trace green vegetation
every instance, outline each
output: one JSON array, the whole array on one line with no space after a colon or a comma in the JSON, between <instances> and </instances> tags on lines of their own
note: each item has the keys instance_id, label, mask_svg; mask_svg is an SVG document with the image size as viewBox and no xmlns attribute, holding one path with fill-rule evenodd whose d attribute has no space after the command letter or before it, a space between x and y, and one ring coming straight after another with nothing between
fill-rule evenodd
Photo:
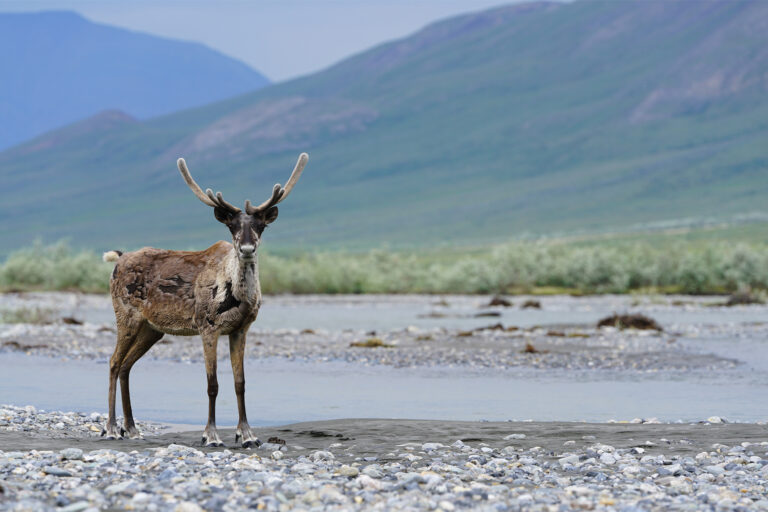
<instances>
[{"instance_id":1,"label":"green vegetation","mask_svg":"<svg viewBox=\"0 0 768 512\"><path fill-rule=\"evenodd\" d=\"M579 245L550 242L505 244L481 253L475 253L435 262L432 258L419 253L373 251L365 254L345 254L323 253L294 258L264 257L261 266L262 285L266 293L555 293L625 293L635 291L675 292L692 294L729 293L745 288L768 289L768 245L741 243L735 245L710 241L695 244L682 242L655 247L640 243Z\"/></svg>"},{"instance_id":2,"label":"green vegetation","mask_svg":"<svg viewBox=\"0 0 768 512\"><path fill-rule=\"evenodd\" d=\"M590 243L534 242L509 243L486 249L433 253L425 251L409 252L319 253L281 256L265 253L260 256L260 273L263 292L268 294L285 293L305 294L310 293L462 293L475 294L498 293L572 293L576 294L644 292L705 294L768 289L768 243L668 240L656 245L634 241L606 241ZM62 243L51 247L37 246L15 252L0 267L0 286L4 289L74 290L107 292L111 265L103 263L95 253L73 251Z\"/></svg>"},{"instance_id":3,"label":"green vegetation","mask_svg":"<svg viewBox=\"0 0 768 512\"><path fill-rule=\"evenodd\" d=\"M34 246L13 252L0 267L0 288L6 291L13 290L21 291L32 290L76 290L86 292L107 292L109 287L109 278L113 265L102 262L100 256L91 251L74 251L65 243L61 242L47 247L38 242Z\"/></svg>"},{"instance_id":4,"label":"green vegetation","mask_svg":"<svg viewBox=\"0 0 768 512\"><path fill-rule=\"evenodd\" d=\"M53 323L56 318L55 313L52 309L34 307L32 308L4 309L0 311L0 324L12 324L17 323L28 324L45 325Z\"/></svg>"}]
</instances>

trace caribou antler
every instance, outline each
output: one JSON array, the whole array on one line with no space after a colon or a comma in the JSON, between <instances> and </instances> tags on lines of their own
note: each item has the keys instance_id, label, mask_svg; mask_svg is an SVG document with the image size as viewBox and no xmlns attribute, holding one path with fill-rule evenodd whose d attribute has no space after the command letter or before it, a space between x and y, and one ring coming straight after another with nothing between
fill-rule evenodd
<instances>
[{"instance_id":1,"label":"caribou antler","mask_svg":"<svg viewBox=\"0 0 768 512\"><path fill-rule=\"evenodd\" d=\"M217 192L215 196L211 189L206 189L205 194L191 176L183 158L179 158L177 164L183 178L186 183L200 201L209 206L222 208L237 213L241 211L240 209L224 200L221 192Z\"/></svg>"},{"instance_id":2,"label":"caribou antler","mask_svg":"<svg viewBox=\"0 0 768 512\"><path fill-rule=\"evenodd\" d=\"M271 197L260 205L255 207L251 205L250 201L246 201L245 206L246 212L250 215L260 211L264 211L281 202L287 197L299 179L308 160L308 153L302 153L299 157L295 167L284 188L279 183L274 186Z\"/></svg>"}]
</instances>

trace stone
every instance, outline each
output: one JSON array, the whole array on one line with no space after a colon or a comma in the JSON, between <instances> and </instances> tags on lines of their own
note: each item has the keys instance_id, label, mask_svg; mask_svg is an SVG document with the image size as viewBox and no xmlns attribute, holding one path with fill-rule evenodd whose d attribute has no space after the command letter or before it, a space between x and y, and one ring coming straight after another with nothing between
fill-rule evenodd
<instances>
[{"instance_id":1,"label":"stone","mask_svg":"<svg viewBox=\"0 0 768 512\"><path fill-rule=\"evenodd\" d=\"M594 494L594 491L588 487L584 486L573 485L565 488L566 493L576 496L588 496Z\"/></svg>"},{"instance_id":2,"label":"stone","mask_svg":"<svg viewBox=\"0 0 768 512\"><path fill-rule=\"evenodd\" d=\"M83 450L77 448L71 447L60 451L62 458L66 460L83 460Z\"/></svg>"},{"instance_id":3,"label":"stone","mask_svg":"<svg viewBox=\"0 0 768 512\"><path fill-rule=\"evenodd\" d=\"M331 461L335 458L333 454L328 451L318 450L312 453L311 457L314 462L325 461Z\"/></svg>"},{"instance_id":4,"label":"stone","mask_svg":"<svg viewBox=\"0 0 768 512\"><path fill-rule=\"evenodd\" d=\"M62 477L71 477L72 473L64 469L52 466L46 466L43 470L44 473L55 476Z\"/></svg>"},{"instance_id":5,"label":"stone","mask_svg":"<svg viewBox=\"0 0 768 512\"><path fill-rule=\"evenodd\" d=\"M132 480L126 480L109 486L104 489L104 493L108 495L117 494L128 493L132 493L137 486L136 482Z\"/></svg>"},{"instance_id":6,"label":"stone","mask_svg":"<svg viewBox=\"0 0 768 512\"><path fill-rule=\"evenodd\" d=\"M380 481L365 474L362 474L357 477L356 481L361 488L374 491L377 491L381 489L381 483Z\"/></svg>"},{"instance_id":7,"label":"stone","mask_svg":"<svg viewBox=\"0 0 768 512\"><path fill-rule=\"evenodd\" d=\"M383 478L384 474L381 467L377 464L373 464L367 466L363 468L362 473L365 475L378 479Z\"/></svg>"},{"instance_id":8,"label":"stone","mask_svg":"<svg viewBox=\"0 0 768 512\"><path fill-rule=\"evenodd\" d=\"M69 505L58 509L59 512L80 512L85 510L90 507L90 503L86 501L78 501Z\"/></svg>"},{"instance_id":9,"label":"stone","mask_svg":"<svg viewBox=\"0 0 768 512\"><path fill-rule=\"evenodd\" d=\"M346 465L341 465L343 466L339 469L339 473L341 476L350 477L356 477L359 475L359 471L357 467Z\"/></svg>"},{"instance_id":10,"label":"stone","mask_svg":"<svg viewBox=\"0 0 768 512\"><path fill-rule=\"evenodd\" d=\"M183 501L174 508L174 512L203 512L203 510L200 506L195 503L187 501Z\"/></svg>"},{"instance_id":11,"label":"stone","mask_svg":"<svg viewBox=\"0 0 768 512\"><path fill-rule=\"evenodd\" d=\"M722 467L714 465L708 465L703 468L704 470L713 475L718 476L722 475L725 473L725 469Z\"/></svg>"}]
</instances>

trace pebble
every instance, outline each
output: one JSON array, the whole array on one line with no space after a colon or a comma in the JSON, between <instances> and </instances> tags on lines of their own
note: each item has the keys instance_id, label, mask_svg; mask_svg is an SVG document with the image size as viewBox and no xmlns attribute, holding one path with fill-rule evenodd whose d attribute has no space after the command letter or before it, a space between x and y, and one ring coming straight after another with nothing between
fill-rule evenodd
<instances>
[{"instance_id":1,"label":"pebble","mask_svg":"<svg viewBox=\"0 0 768 512\"><path fill-rule=\"evenodd\" d=\"M719 466L713 465L708 465L703 468L704 470L713 475L718 476L722 475L725 473L725 469Z\"/></svg>"},{"instance_id":2,"label":"pebble","mask_svg":"<svg viewBox=\"0 0 768 512\"><path fill-rule=\"evenodd\" d=\"M350 477L355 477L359 475L359 469L356 467L345 465L343 465L339 470L339 474L343 476Z\"/></svg>"},{"instance_id":3,"label":"pebble","mask_svg":"<svg viewBox=\"0 0 768 512\"><path fill-rule=\"evenodd\" d=\"M374 465L369 465L365 467L362 471L363 474L373 478L379 479L385 477L381 467L377 464L372 464Z\"/></svg>"},{"instance_id":4,"label":"pebble","mask_svg":"<svg viewBox=\"0 0 768 512\"><path fill-rule=\"evenodd\" d=\"M632 330L601 329L580 327L564 329L563 336L550 336L547 328L510 330L498 329L478 329L471 331L455 328L394 328L377 332L376 336L390 346L385 350L356 347L351 344L370 338L368 330L314 329L302 331L295 329L262 330L256 321L252 333L261 342L246 344L246 359L261 359L273 357L302 362L341 362L402 367L457 367L506 370L513 368L528 368L587 371L612 370L639 372L657 371L718 370L736 368L740 363L731 359L701 352L696 345L670 341L678 337L670 334ZM86 320L83 325L66 325L0 324L0 351L21 350L27 354L84 359L108 360L114 349L115 338L114 325L103 326ZM175 362L194 363L203 361L202 345L168 334L165 344L158 344L143 358ZM0 307L5 300L7 307L49 307L53 309L82 301L82 296L64 293L24 294L24 299L7 294L0 294ZM566 297L550 297L550 305L562 311L596 307L608 311L627 308L629 297L592 297L577 299ZM686 325L673 326L682 338L720 335L718 326ZM101 310L99 317L111 317L110 298L94 296L88 299L83 314L87 316L90 310ZM344 307L362 298L324 297L306 297L306 300ZM477 297L456 297L451 303L464 303L463 310L476 308ZM543 350L534 357L524 351L527 343ZM105 419L94 414L84 418L93 424L103 424ZM52 425L66 432L69 424L61 420ZM292 296L290 304L300 306L305 297ZM361 300L388 301L386 297L366 298ZM655 423L656 419L635 419L641 423ZM432 300L415 297L400 298L395 300ZM220 344L221 356L225 356L225 345ZM424 343L425 335L431 339L430 343ZM4 348L5 341L14 343Z\"/></svg>"},{"instance_id":5,"label":"pebble","mask_svg":"<svg viewBox=\"0 0 768 512\"><path fill-rule=\"evenodd\" d=\"M83 460L83 451L78 448L66 448L60 452L63 459L70 460Z\"/></svg>"},{"instance_id":6,"label":"pebble","mask_svg":"<svg viewBox=\"0 0 768 512\"><path fill-rule=\"evenodd\" d=\"M333 454L328 451L319 450L312 453L311 457L314 462L325 461L331 461L335 458Z\"/></svg>"},{"instance_id":7,"label":"pebble","mask_svg":"<svg viewBox=\"0 0 768 512\"><path fill-rule=\"evenodd\" d=\"M72 473L64 469L52 466L46 466L43 470L44 473L55 476L64 477L71 477Z\"/></svg>"},{"instance_id":8,"label":"pebble","mask_svg":"<svg viewBox=\"0 0 768 512\"><path fill-rule=\"evenodd\" d=\"M96 438L100 437L106 418L98 412L90 413L47 411L30 406L20 407L3 403L0 407L0 432L32 432L36 435L51 438L60 438L85 437ZM137 426L144 435L157 435L169 427L165 425L143 421L136 421ZM82 456L82 451L76 448L66 448L60 452L63 459L79 460ZM117 419L121 423L122 419Z\"/></svg>"},{"instance_id":9,"label":"pebble","mask_svg":"<svg viewBox=\"0 0 768 512\"><path fill-rule=\"evenodd\" d=\"M80 512L89 508L90 506L89 502L85 501L79 501L58 509L61 512Z\"/></svg>"},{"instance_id":10,"label":"pebble","mask_svg":"<svg viewBox=\"0 0 768 512\"><path fill-rule=\"evenodd\" d=\"M457 442L450 446L432 442L380 447L379 461L360 465L364 458L352 454L338 457L328 450L312 451L308 456L291 456L292 451L273 451L272 457L261 457L246 450L201 451L195 447L174 444L127 453L108 448L84 453L75 447L59 451L0 452L0 482L4 482L0 511L57 509L64 512L78 512L92 509L172 510L181 512L197 512L202 510L239 510L253 508L280 511L289 509L467 510L499 511L508 509L561 510L606 508L628 511L675 509L676 510L768 508L768 442L734 445L715 444L696 455L680 455L674 451L676 440L661 443L651 455L633 447L620 448L589 439L585 447L572 444L558 454L536 447L497 450L482 443ZM351 455L357 462L343 462Z\"/></svg>"}]
</instances>

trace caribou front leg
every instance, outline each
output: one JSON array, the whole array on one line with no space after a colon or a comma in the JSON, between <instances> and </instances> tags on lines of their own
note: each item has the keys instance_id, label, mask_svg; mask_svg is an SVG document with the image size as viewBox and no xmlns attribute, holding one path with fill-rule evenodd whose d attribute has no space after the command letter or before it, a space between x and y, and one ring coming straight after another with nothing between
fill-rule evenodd
<instances>
[{"instance_id":1,"label":"caribou front leg","mask_svg":"<svg viewBox=\"0 0 768 512\"><path fill-rule=\"evenodd\" d=\"M207 381L207 392L209 399L209 406L208 421L202 436L202 444L207 447L216 446L224 446L217 432L215 421L215 405L218 392L217 369L217 349L218 333L207 333L203 332L201 335L203 344Z\"/></svg>"},{"instance_id":2,"label":"caribou front leg","mask_svg":"<svg viewBox=\"0 0 768 512\"><path fill-rule=\"evenodd\" d=\"M236 332L229 335L230 345L230 355L234 378L234 383L238 406L239 419L236 434L236 442L241 442L243 449L254 446L259 447L261 443L251 430L247 420L244 396L245 389L244 368L243 364L246 335L247 328L240 331Z\"/></svg>"}]
</instances>

